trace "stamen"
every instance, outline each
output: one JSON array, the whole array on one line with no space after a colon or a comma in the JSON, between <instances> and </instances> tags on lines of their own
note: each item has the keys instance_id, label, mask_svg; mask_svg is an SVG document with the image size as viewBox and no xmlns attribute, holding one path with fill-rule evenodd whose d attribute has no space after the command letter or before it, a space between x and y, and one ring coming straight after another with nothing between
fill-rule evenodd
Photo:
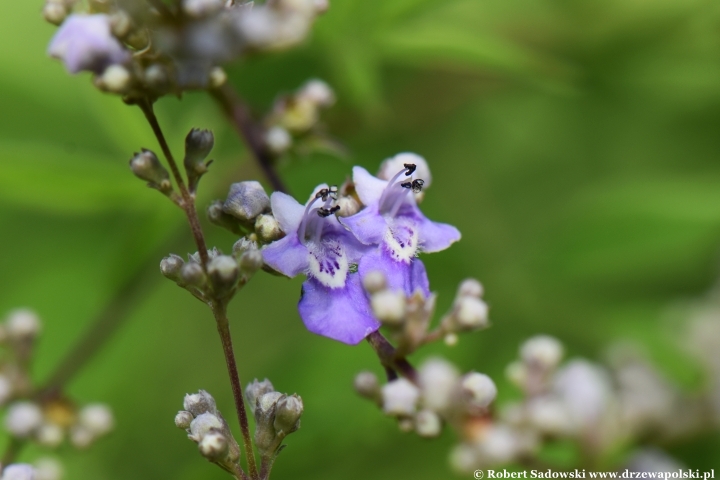
<instances>
[{"instance_id":1,"label":"stamen","mask_svg":"<svg viewBox=\"0 0 720 480\"><path fill-rule=\"evenodd\" d=\"M417 168L415 164L411 164L407 163L402 165L404 165L404 166L407 170L405 174L407 176L409 176L413 174Z\"/></svg>"},{"instance_id":2,"label":"stamen","mask_svg":"<svg viewBox=\"0 0 720 480\"><path fill-rule=\"evenodd\" d=\"M322 189L317 192L314 199L308 204L304 212L302 220L298 230L298 237L301 242L305 242L305 237L308 225L311 221L310 212L314 204L319 200L325 201L324 205L316 210L318 214L321 218L327 217L338 211L340 208L339 206L330 208L330 205L337 199L338 187L336 186L330 186L332 187ZM319 241L323 231L322 224L313 233L313 241Z\"/></svg>"},{"instance_id":3,"label":"stamen","mask_svg":"<svg viewBox=\"0 0 720 480\"><path fill-rule=\"evenodd\" d=\"M412 190L416 194L421 192L424 185L424 180L420 179L416 179L411 182L410 181L402 183L401 185L403 188L412 189Z\"/></svg>"},{"instance_id":4,"label":"stamen","mask_svg":"<svg viewBox=\"0 0 720 480\"><path fill-rule=\"evenodd\" d=\"M390 191L394 186L396 181L404 174L406 176L410 176L416 169L416 165L408 163L409 164L403 164L405 168L400 171L393 176L388 182L387 186L383 192L380 199L379 204L382 211L382 207L387 199Z\"/></svg>"},{"instance_id":5,"label":"stamen","mask_svg":"<svg viewBox=\"0 0 720 480\"><path fill-rule=\"evenodd\" d=\"M322 192L327 189L323 189L317 193L315 197L307 206L304 212L303 217L298 230L298 237L301 242L303 242L305 238L306 230L309 219L309 213L314 204L323 197Z\"/></svg>"},{"instance_id":6,"label":"stamen","mask_svg":"<svg viewBox=\"0 0 720 480\"><path fill-rule=\"evenodd\" d=\"M317 212L319 216L324 218L329 216L338 211L342 207L338 206L333 207L329 208L322 207L317 210Z\"/></svg>"}]
</instances>

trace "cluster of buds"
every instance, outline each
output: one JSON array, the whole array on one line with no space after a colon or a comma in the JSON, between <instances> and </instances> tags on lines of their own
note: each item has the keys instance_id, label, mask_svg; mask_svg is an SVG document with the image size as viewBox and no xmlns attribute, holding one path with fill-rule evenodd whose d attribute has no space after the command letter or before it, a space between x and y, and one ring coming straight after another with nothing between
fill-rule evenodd
<instances>
[{"instance_id":1,"label":"cluster of buds","mask_svg":"<svg viewBox=\"0 0 720 480\"><path fill-rule=\"evenodd\" d=\"M338 152L338 147L324 135L320 123L320 115L322 110L331 107L335 102L335 94L329 85L320 79L311 79L304 84L293 94L281 96L276 100L272 110L265 120L265 143L272 154L279 156L293 148L300 153L306 153L313 150L322 149Z\"/></svg>"},{"instance_id":2,"label":"cluster of buds","mask_svg":"<svg viewBox=\"0 0 720 480\"><path fill-rule=\"evenodd\" d=\"M62 0L47 0L42 12L46 20L60 27L47 50L50 55L62 60L70 73L89 71L95 74L95 85L102 90L121 95L130 103L142 99L154 99L167 94L179 94L185 90L218 88L226 81L226 75L220 65L253 52L282 49L298 44L307 36L316 17L328 8L327 0L272 0L258 5L231 0L182 0L170 5L163 2L128 1L122 2Z\"/></svg>"},{"instance_id":3,"label":"cluster of buds","mask_svg":"<svg viewBox=\"0 0 720 480\"><path fill-rule=\"evenodd\" d=\"M4 405L13 398L21 398L28 395L32 389L31 382L27 368L32 356L36 340L40 332L41 326L39 318L35 312L25 309L18 309L8 313L4 320L0 325L0 345L5 347L9 353L0 364L0 405Z\"/></svg>"},{"instance_id":4,"label":"cluster of buds","mask_svg":"<svg viewBox=\"0 0 720 480\"><path fill-rule=\"evenodd\" d=\"M289 395L275 391L271 382L267 379L261 382L256 379L246 387L246 400L254 416L256 425L254 438L256 447L262 456L274 459L283 447L282 442L286 436L300 429L300 420L304 409L302 399L297 394Z\"/></svg>"},{"instance_id":5,"label":"cluster of buds","mask_svg":"<svg viewBox=\"0 0 720 480\"><path fill-rule=\"evenodd\" d=\"M485 374L474 372L461 375L456 367L446 360L439 358L431 358L421 365L415 383L403 377L394 379L382 386L374 373L365 371L355 377L355 389L362 396L376 403L386 415L396 418L402 431L414 431L421 437L437 437L442 431L444 425L448 424L457 429L464 429L466 424L484 420L489 414L490 406L497 394L495 383Z\"/></svg>"},{"instance_id":6,"label":"cluster of buds","mask_svg":"<svg viewBox=\"0 0 720 480\"><path fill-rule=\"evenodd\" d=\"M217 409L215 399L207 392L201 389L198 393L186 395L183 404L184 410L178 412L175 418L176 426L187 431L189 439L195 442L198 446L199 451L204 458L233 474L237 474L239 468L240 448L233 436L226 421Z\"/></svg>"},{"instance_id":7,"label":"cluster of buds","mask_svg":"<svg viewBox=\"0 0 720 480\"><path fill-rule=\"evenodd\" d=\"M8 465L4 467L0 466L1 473L0 480L61 480L63 476L63 468L57 460L48 457L44 457L37 460L32 464L17 463Z\"/></svg>"},{"instance_id":8,"label":"cluster of buds","mask_svg":"<svg viewBox=\"0 0 720 480\"><path fill-rule=\"evenodd\" d=\"M27 400L21 400L11 403L8 408L4 422L5 429L9 434L18 439L30 439L47 448L58 448L67 437L73 446L83 449L88 447L98 439L108 434L114 428L114 420L111 410L104 404L89 404L79 409L65 399L51 399L40 403Z\"/></svg>"},{"instance_id":9,"label":"cluster of buds","mask_svg":"<svg viewBox=\"0 0 720 480\"><path fill-rule=\"evenodd\" d=\"M382 272L376 271L367 274L363 280L363 285L369 296L372 309L374 314L390 332L392 339L396 341L399 355L406 356L425 344L442 339L449 345L455 345L458 340L457 333L476 331L488 327L488 305L482 300L483 286L476 279L467 279L461 283L450 311L444 316L435 330L429 331L430 324L435 310L436 295L432 294L427 297L420 291L415 291L410 297L401 291L387 289L386 278Z\"/></svg>"},{"instance_id":10,"label":"cluster of buds","mask_svg":"<svg viewBox=\"0 0 720 480\"><path fill-rule=\"evenodd\" d=\"M277 221L270 212L270 199L261 184L256 181L244 181L231 184L226 200L217 200L210 204L207 210L207 217L213 223L239 235L252 234L252 241L266 243L273 241L283 236Z\"/></svg>"}]
</instances>

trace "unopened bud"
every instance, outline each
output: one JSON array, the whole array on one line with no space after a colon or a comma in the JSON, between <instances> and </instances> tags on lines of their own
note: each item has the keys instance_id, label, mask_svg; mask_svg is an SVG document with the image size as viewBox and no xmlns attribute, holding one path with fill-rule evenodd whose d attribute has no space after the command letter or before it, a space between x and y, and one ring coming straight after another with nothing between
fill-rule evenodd
<instances>
[{"instance_id":1,"label":"unopened bud","mask_svg":"<svg viewBox=\"0 0 720 480\"><path fill-rule=\"evenodd\" d=\"M254 411L256 421L255 442L256 446L261 453L275 451L280 440L274 426L274 418L278 402L287 397L279 392L272 391L263 395L257 401Z\"/></svg>"},{"instance_id":2,"label":"unopened bud","mask_svg":"<svg viewBox=\"0 0 720 480\"><path fill-rule=\"evenodd\" d=\"M82 408L79 414L79 424L86 428L96 437L104 435L110 432L114 426L114 418L111 410L105 404L91 404Z\"/></svg>"},{"instance_id":3,"label":"unopened bud","mask_svg":"<svg viewBox=\"0 0 720 480\"><path fill-rule=\"evenodd\" d=\"M322 14L326 12L329 8L329 0L313 0L313 7L317 14Z\"/></svg>"},{"instance_id":4,"label":"unopened bud","mask_svg":"<svg viewBox=\"0 0 720 480\"><path fill-rule=\"evenodd\" d=\"M453 364L442 358L430 358L423 363L419 369L419 383L421 388L423 399L423 404L426 408L440 412L444 412L450 407L459 376L459 372Z\"/></svg>"},{"instance_id":5,"label":"unopened bud","mask_svg":"<svg viewBox=\"0 0 720 480\"><path fill-rule=\"evenodd\" d=\"M300 427L300 418L303 412L303 403L301 397L293 395L281 399L277 404L276 409L276 413L274 423L274 428L279 435L292 433Z\"/></svg>"},{"instance_id":6,"label":"unopened bud","mask_svg":"<svg viewBox=\"0 0 720 480\"><path fill-rule=\"evenodd\" d=\"M97 80L97 83L100 88L108 92L121 94L127 92L131 86L132 80L130 72L124 67L120 65L109 65Z\"/></svg>"},{"instance_id":7,"label":"unopened bud","mask_svg":"<svg viewBox=\"0 0 720 480\"><path fill-rule=\"evenodd\" d=\"M245 181L232 184L227 197L223 205L223 211L242 221L252 221L262 213L270 210L270 199L261 184L256 181Z\"/></svg>"},{"instance_id":8,"label":"unopened bud","mask_svg":"<svg viewBox=\"0 0 720 480\"><path fill-rule=\"evenodd\" d=\"M182 6L183 12L190 17L196 18L200 18L215 12L223 8L224 4L224 0L182 0Z\"/></svg>"},{"instance_id":9,"label":"unopened bud","mask_svg":"<svg viewBox=\"0 0 720 480\"><path fill-rule=\"evenodd\" d=\"M265 242L270 242L282 238L284 234L274 216L267 214L269 215L259 215L256 220L255 225L255 231L259 238Z\"/></svg>"},{"instance_id":10,"label":"unopened bud","mask_svg":"<svg viewBox=\"0 0 720 480\"><path fill-rule=\"evenodd\" d=\"M559 364L563 354L563 348L561 343L553 337L546 335L540 335L531 338L524 342L520 349L520 355L523 361L529 365L539 367L545 369L553 369Z\"/></svg>"},{"instance_id":11,"label":"unopened bud","mask_svg":"<svg viewBox=\"0 0 720 480\"><path fill-rule=\"evenodd\" d=\"M45 20L52 24L56 25L60 25L64 21L68 13L67 8L62 2L54 1L48 1L43 8L42 14Z\"/></svg>"},{"instance_id":12,"label":"unopened bud","mask_svg":"<svg viewBox=\"0 0 720 480\"><path fill-rule=\"evenodd\" d=\"M196 417L204 413L216 414L217 410L216 403L213 397L206 390L201 390L197 393L193 394L187 394L184 398L183 406L186 411L189 412Z\"/></svg>"},{"instance_id":13,"label":"unopened bud","mask_svg":"<svg viewBox=\"0 0 720 480\"><path fill-rule=\"evenodd\" d=\"M386 289L387 284L385 274L380 271L371 271L362 279L364 288L368 293L373 294L377 293Z\"/></svg>"},{"instance_id":14,"label":"unopened bud","mask_svg":"<svg viewBox=\"0 0 720 480\"><path fill-rule=\"evenodd\" d=\"M405 378L399 378L388 383L382 387L383 410L387 415L396 416L411 416L415 413L415 409L420 395L418 388Z\"/></svg>"},{"instance_id":15,"label":"unopened bud","mask_svg":"<svg viewBox=\"0 0 720 480\"><path fill-rule=\"evenodd\" d=\"M12 382L8 376L4 375L0 375L0 406L4 405L8 400L12 397L14 389Z\"/></svg>"},{"instance_id":16,"label":"unopened bud","mask_svg":"<svg viewBox=\"0 0 720 480\"><path fill-rule=\"evenodd\" d=\"M237 234L241 234L242 230L238 221L235 217L224 212L223 207L223 203L219 200L215 200L207 207L206 213L208 220L212 223Z\"/></svg>"},{"instance_id":17,"label":"unopened bud","mask_svg":"<svg viewBox=\"0 0 720 480\"><path fill-rule=\"evenodd\" d=\"M276 155L280 155L287 151L292 145L293 138L286 129L280 126L273 126L266 131L265 138L265 142L269 150Z\"/></svg>"},{"instance_id":18,"label":"unopened bud","mask_svg":"<svg viewBox=\"0 0 720 480\"><path fill-rule=\"evenodd\" d=\"M368 371L364 371L357 374L354 380L354 387L356 392L363 397L372 400L379 400L381 391L378 377L373 373Z\"/></svg>"},{"instance_id":19,"label":"unopened bud","mask_svg":"<svg viewBox=\"0 0 720 480\"><path fill-rule=\"evenodd\" d=\"M214 146L214 136L212 132L208 130L192 129L185 138L185 153L184 164L187 171L200 175L204 174L207 170L207 166L204 162Z\"/></svg>"},{"instance_id":20,"label":"unopened bud","mask_svg":"<svg viewBox=\"0 0 720 480\"><path fill-rule=\"evenodd\" d=\"M166 91L169 87L169 76L165 67L159 64L152 64L144 71L144 80L146 85L152 90L161 92Z\"/></svg>"},{"instance_id":21,"label":"unopened bud","mask_svg":"<svg viewBox=\"0 0 720 480\"><path fill-rule=\"evenodd\" d=\"M518 388L525 388L528 379L528 375L527 368L525 364L519 361L515 361L507 365L505 369L505 375L508 380Z\"/></svg>"},{"instance_id":22,"label":"unopened bud","mask_svg":"<svg viewBox=\"0 0 720 480\"><path fill-rule=\"evenodd\" d=\"M208 269L208 274L212 282L213 287L216 293L224 293L230 291L237 283L239 276L239 270L237 262L232 256L220 255L209 262Z\"/></svg>"},{"instance_id":23,"label":"unopened bud","mask_svg":"<svg viewBox=\"0 0 720 480\"><path fill-rule=\"evenodd\" d=\"M175 418L175 424L178 428L185 429L189 429L190 425L194 418L190 412L186 411L179 411Z\"/></svg>"},{"instance_id":24,"label":"unopened bud","mask_svg":"<svg viewBox=\"0 0 720 480\"><path fill-rule=\"evenodd\" d=\"M44 423L38 430L35 435L36 441L41 445L50 448L55 448L62 443L64 435L63 429L58 425L50 423Z\"/></svg>"},{"instance_id":25,"label":"unopened bud","mask_svg":"<svg viewBox=\"0 0 720 480\"><path fill-rule=\"evenodd\" d=\"M242 254L239 261L240 271L245 274L252 274L256 272L262 268L263 264L263 258L261 252L258 250L254 250L252 251L248 251Z\"/></svg>"},{"instance_id":26,"label":"unopened bud","mask_svg":"<svg viewBox=\"0 0 720 480\"><path fill-rule=\"evenodd\" d=\"M389 325L399 325L404 319L406 311L406 298L404 292L398 291L383 290L372 295L371 300L371 305L374 315L381 321Z\"/></svg>"},{"instance_id":27,"label":"unopened bud","mask_svg":"<svg viewBox=\"0 0 720 480\"><path fill-rule=\"evenodd\" d=\"M42 425L43 419L42 411L36 404L25 401L13 403L9 408L5 418L5 429L12 435L19 438L27 438Z\"/></svg>"},{"instance_id":28,"label":"unopened bud","mask_svg":"<svg viewBox=\"0 0 720 480\"><path fill-rule=\"evenodd\" d=\"M129 33L132 26L132 20L126 12L122 10L117 10L111 15L109 20L112 34L116 37L121 38L125 37Z\"/></svg>"},{"instance_id":29,"label":"unopened bud","mask_svg":"<svg viewBox=\"0 0 720 480\"><path fill-rule=\"evenodd\" d=\"M219 431L223 429L223 424L217 416L211 413L202 413L193 420L190 425L190 433L189 438L196 442L200 442L206 435L213 431Z\"/></svg>"},{"instance_id":30,"label":"unopened bud","mask_svg":"<svg viewBox=\"0 0 720 480\"><path fill-rule=\"evenodd\" d=\"M457 302L455 316L461 328L466 329L477 329L487 327L488 323L488 307L486 303L478 298L469 296L463 296Z\"/></svg>"},{"instance_id":31,"label":"unopened bud","mask_svg":"<svg viewBox=\"0 0 720 480\"><path fill-rule=\"evenodd\" d=\"M27 464L11 464L4 468L2 472L2 477L0 477L0 480L36 480L36 473L34 469L31 465Z\"/></svg>"},{"instance_id":32,"label":"unopened bud","mask_svg":"<svg viewBox=\"0 0 720 480\"><path fill-rule=\"evenodd\" d=\"M34 480L61 480L63 476L63 469L61 464L56 459L45 457L39 459L34 463L35 475Z\"/></svg>"},{"instance_id":33,"label":"unopened bud","mask_svg":"<svg viewBox=\"0 0 720 480\"><path fill-rule=\"evenodd\" d=\"M201 454L210 461L217 461L225 459L229 451L229 443L227 438L221 432L213 431L203 436L198 445L198 448Z\"/></svg>"},{"instance_id":34,"label":"unopened bud","mask_svg":"<svg viewBox=\"0 0 720 480\"><path fill-rule=\"evenodd\" d=\"M311 79L301 89L298 95L311 101L322 107L330 107L335 101L335 96L333 91L327 83L318 79Z\"/></svg>"},{"instance_id":35,"label":"unopened bud","mask_svg":"<svg viewBox=\"0 0 720 480\"><path fill-rule=\"evenodd\" d=\"M442 422L438 414L430 410L422 410L415 416L415 431L422 437L430 438L437 437L442 432Z\"/></svg>"},{"instance_id":36,"label":"unopened bud","mask_svg":"<svg viewBox=\"0 0 720 480\"><path fill-rule=\"evenodd\" d=\"M211 88L218 88L225 84L227 80L227 75L224 69L220 67L215 67L210 70L209 75L209 84Z\"/></svg>"},{"instance_id":37,"label":"unopened bud","mask_svg":"<svg viewBox=\"0 0 720 480\"><path fill-rule=\"evenodd\" d=\"M181 268L180 276L183 282L187 285L203 288L206 284L206 275L199 263L195 262L188 262Z\"/></svg>"},{"instance_id":38,"label":"unopened bud","mask_svg":"<svg viewBox=\"0 0 720 480\"><path fill-rule=\"evenodd\" d=\"M185 263L183 259L177 255L171 254L170 256L163 258L160 264L160 269L162 274L167 278L177 282L180 278L180 274L183 266Z\"/></svg>"},{"instance_id":39,"label":"unopened bud","mask_svg":"<svg viewBox=\"0 0 720 480\"><path fill-rule=\"evenodd\" d=\"M466 296L478 298L482 297L484 293L484 289L481 283L475 279L470 278L463 281L459 286L457 294L458 297L464 297Z\"/></svg>"},{"instance_id":40,"label":"unopened bud","mask_svg":"<svg viewBox=\"0 0 720 480\"><path fill-rule=\"evenodd\" d=\"M255 410L256 418L266 416L271 413L274 413L274 410L277 403L281 398L285 397L285 395L279 392L275 391L271 391L266 393L259 397L259 401L257 402Z\"/></svg>"},{"instance_id":41,"label":"unopened bud","mask_svg":"<svg viewBox=\"0 0 720 480\"><path fill-rule=\"evenodd\" d=\"M5 324L5 330L9 339L19 341L30 340L36 337L40 331L40 320L36 313L30 310L24 309L18 309L9 313Z\"/></svg>"},{"instance_id":42,"label":"unopened bud","mask_svg":"<svg viewBox=\"0 0 720 480\"><path fill-rule=\"evenodd\" d=\"M423 180L423 189L427 188L431 185L432 179L429 167L426 160L422 157L414 153L405 152L398 154L393 157L389 158L382 162L379 172L378 177L384 180L389 180L398 172L403 169L405 164L413 164L416 168L412 178Z\"/></svg>"},{"instance_id":43,"label":"unopened bud","mask_svg":"<svg viewBox=\"0 0 720 480\"><path fill-rule=\"evenodd\" d=\"M354 198L347 196L339 198L336 205L341 208L335 213L339 217L347 217L351 216L360 211L360 205Z\"/></svg>"},{"instance_id":44,"label":"unopened bud","mask_svg":"<svg viewBox=\"0 0 720 480\"><path fill-rule=\"evenodd\" d=\"M495 398L497 394L497 389L494 382L487 375L475 372L472 372L465 375L461 381L461 386L463 397L471 408L476 409L486 409Z\"/></svg>"},{"instance_id":45,"label":"unopened bud","mask_svg":"<svg viewBox=\"0 0 720 480\"><path fill-rule=\"evenodd\" d=\"M256 404L256 400L258 399L267 393L273 392L274 388L271 382L266 378L261 382L256 379L251 383L247 385L245 392L245 398L252 411L254 411Z\"/></svg>"},{"instance_id":46,"label":"unopened bud","mask_svg":"<svg viewBox=\"0 0 720 480\"><path fill-rule=\"evenodd\" d=\"M172 187L168 171L162 165L155 154L151 150L143 149L141 153L137 153L130 161L130 168L137 177L148 182L153 187L158 189L166 194L172 191Z\"/></svg>"},{"instance_id":47,"label":"unopened bud","mask_svg":"<svg viewBox=\"0 0 720 480\"><path fill-rule=\"evenodd\" d=\"M92 433L87 429L81 426L74 426L70 431L70 443L75 447L79 449L84 449L90 446L95 439Z\"/></svg>"}]
</instances>

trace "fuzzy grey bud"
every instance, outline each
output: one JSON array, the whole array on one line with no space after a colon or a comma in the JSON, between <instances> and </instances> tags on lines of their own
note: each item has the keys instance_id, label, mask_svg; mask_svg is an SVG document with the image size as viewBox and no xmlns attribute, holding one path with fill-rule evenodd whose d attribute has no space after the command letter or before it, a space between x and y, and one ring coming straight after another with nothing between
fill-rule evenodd
<instances>
[{"instance_id":1,"label":"fuzzy grey bud","mask_svg":"<svg viewBox=\"0 0 720 480\"><path fill-rule=\"evenodd\" d=\"M383 290L372 295L371 300L371 305L374 315L383 323L390 326L400 325L404 321L406 310L406 300L405 293L401 291Z\"/></svg>"},{"instance_id":2,"label":"fuzzy grey bud","mask_svg":"<svg viewBox=\"0 0 720 480\"><path fill-rule=\"evenodd\" d=\"M9 312L5 324L5 331L7 335L11 340L20 341L25 341L34 339L40 331L41 325L38 315L33 311L26 309L20 309Z\"/></svg>"},{"instance_id":3,"label":"fuzzy grey bud","mask_svg":"<svg viewBox=\"0 0 720 480\"><path fill-rule=\"evenodd\" d=\"M233 246L233 256L239 259L245 252L254 250L258 250L258 245L254 235L251 235L240 238Z\"/></svg>"},{"instance_id":4,"label":"fuzzy grey bud","mask_svg":"<svg viewBox=\"0 0 720 480\"><path fill-rule=\"evenodd\" d=\"M208 269L208 274L212 282L213 287L216 293L226 293L231 290L237 283L239 276L239 270L237 262L232 256L220 255L209 262Z\"/></svg>"},{"instance_id":5,"label":"fuzzy grey bud","mask_svg":"<svg viewBox=\"0 0 720 480\"><path fill-rule=\"evenodd\" d=\"M367 292L373 294L385 290L387 285L387 281L385 275L382 271L375 270L370 272L362 279L364 288Z\"/></svg>"},{"instance_id":6,"label":"fuzzy grey bud","mask_svg":"<svg viewBox=\"0 0 720 480\"><path fill-rule=\"evenodd\" d=\"M45 20L52 24L56 25L60 25L64 21L68 14L67 8L63 2L53 1L48 1L43 8L42 13Z\"/></svg>"},{"instance_id":7,"label":"fuzzy grey bud","mask_svg":"<svg viewBox=\"0 0 720 480\"><path fill-rule=\"evenodd\" d=\"M175 424L178 428L185 429L191 428L189 427L194 418L190 412L186 411L179 411L175 418Z\"/></svg>"},{"instance_id":8,"label":"fuzzy grey bud","mask_svg":"<svg viewBox=\"0 0 720 480\"><path fill-rule=\"evenodd\" d=\"M262 255L259 250L250 250L252 251L247 251L240 256L239 263L240 269L242 273L247 274L252 274L256 272L263 267L263 259Z\"/></svg>"},{"instance_id":9,"label":"fuzzy grey bud","mask_svg":"<svg viewBox=\"0 0 720 480\"><path fill-rule=\"evenodd\" d=\"M383 410L387 415L396 416L410 416L414 414L416 406L420 396L418 388L405 378L399 378L388 383L382 387Z\"/></svg>"},{"instance_id":10,"label":"fuzzy grey bud","mask_svg":"<svg viewBox=\"0 0 720 480\"><path fill-rule=\"evenodd\" d=\"M560 362L564 353L562 344L556 338L546 335L539 335L529 339L523 343L520 349L520 355L522 359L526 364L546 369L554 369Z\"/></svg>"},{"instance_id":11,"label":"fuzzy grey bud","mask_svg":"<svg viewBox=\"0 0 720 480\"><path fill-rule=\"evenodd\" d=\"M110 432L114 426L114 418L112 412L109 407L103 404L98 403L94 404L90 404L83 407L79 413L79 424L86 428L96 437L104 435Z\"/></svg>"},{"instance_id":12,"label":"fuzzy grey bud","mask_svg":"<svg viewBox=\"0 0 720 480\"><path fill-rule=\"evenodd\" d=\"M195 262L188 262L181 268L180 276L183 282L188 285L204 288L207 280L206 275L199 263Z\"/></svg>"},{"instance_id":13,"label":"fuzzy grey bud","mask_svg":"<svg viewBox=\"0 0 720 480\"><path fill-rule=\"evenodd\" d=\"M212 132L208 130L192 129L185 138L185 164L186 168L193 168L198 173L204 173L206 170L204 162L214 146L214 136Z\"/></svg>"},{"instance_id":14,"label":"fuzzy grey bud","mask_svg":"<svg viewBox=\"0 0 720 480\"><path fill-rule=\"evenodd\" d=\"M274 391L265 394L256 401L256 406L254 412L256 421L255 442L256 446L261 453L274 452L276 449L280 440L275 430L274 425L275 414L278 402L287 397L279 392Z\"/></svg>"},{"instance_id":15,"label":"fuzzy grey bud","mask_svg":"<svg viewBox=\"0 0 720 480\"><path fill-rule=\"evenodd\" d=\"M471 409L486 409L495 398L497 394L497 388L491 378L484 374L472 372L465 375L461 380L461 386L463 397Z\"/></svg>"},{"instance_id":16,"label":"fuzzy grey bud","mask_svg":"<svg viewBox=\"0 0 720 480\"><path fill-rule=\"evenodd\" d=\"M47 457L43 457L34 462L35 476L34 480L61 480L63 476L63 467L57 460Z\"/></svg>"},{"instance_id":17,"label":"fuzzy grey bud","mask_svg":"<svg viewBox=\"0 0 720 480\"><path fill-rule=\"evenodd\" d=\"M274 216L267 214L269 215L259 215L256 220L255 227L256 233L260 239L266 242L270 242L282 238L284 235L277 220L276 220Z\"/></svg>"},{"instance_id":18,"label":"fuzzy grey bud","mask_svg":"<svg viewBox=\"0 0 720 480\"><path fill-rule=\"evenodd\" d=\"M488 326L488 305L481 299L469 296L465 296L457 300L455 316L460 327L467 330L484 328Z\"/></svg>"},{"instance_id":19,"label":"fuzzy grey bud","mask_svg":"<svg viewBox=\"0 0 720 480\"><path fill-rule=\"evenodd\" d=\"M162 274L167 278L177 282L180 278L182 268L185 263L183 259L177 255L171 254L170 256L163 258L160 264L160 269Z\"/></svg>"},{"instance_id":20,"label":"fuzzy grey bud","mask_svg":"<svg viewBox=\"0 0 720 480\"><path fill-rule=\"evenodd\" d=\"M193 394L187 394L184 399L183 405L185 410L189 412L196 417L204 413L208 413L217 414L217 409L215 400L207 391L201 390L197 393Z\"/></svg>"},{"instance_id":21,"label":"fuzzy grey bud","mask_svg":"<svg viewBox=\"0 0 720 480\"><path fill-rule=\"evenodd\" d=\"M238 221L235 217L224 212L222 201L216 200L209 205L206 211L207 218L212 223L228 230L236 234L242 234L243 230L242 230Z\"/></svg>"},{"instance_id":22,"label":"fuzzy grey bud","mask_svg":"<svg viewBox=\"0 0 720 480\"><path fill-rule=\"evenodd\" d=\"M300 426L300 418L303 412L303 403L301 397L293 395L279 400L276 407L276 413L274 423L274 428L279 435L285 435L295 432Z\"/></svg>"},{"instance_id":23,"label":"fuzzy grey bud","mask_svg":"<svg viewBox=\"0 0 720 480\"><path fill-rule=\"evenodd\" d=\"M172 186L170 182L170 177L168 172L162 165L155 154L151 150L143 149L140 153L136 153L131 159L129 163L132 171L138 178L148 182L149 186L157 189L164 193L168 193L172 191Z\"/></svg>"},{"instance_id":24,"label":"fuzzy grey bud","mask_svg":"<svg viewBox=\"0 0 720 480\"><path fill-rule=\"evenodd\" d=\"M245 390L245 398L249 406L254 410L256 405L256 400L258 399L267 393L273 392L274 388L271 382L266 378L261 382L256 379L252 383L248 384Z\"/></svg>"},{"instance_id":25,"label":"fuzzy grey bud","mask_svg":"<svg viewBox=\"0 0 720 480\"><path fill-rule=\"evenodd\" d=\"M42 411L36 404L26 401L23 401L12 404L8 410L5 419L5 428L10 434L18 438L27 438L42 425L43 417Z\"/></svg>"},{"instance_id":26,"label":"fuzzy grey bud","mask_svg":"<svg viewBox=\"0 0 720 480\"><path fill-rule=\"evenodd\" d=\"M421 437L430 438L437 437L442 432L442 422L438 414L431 410L422 410L415 416L415 430Z\"/></svg>"},{"instance_id":27,"label":"fuzzy grey bud","mask_svg":"<svg viewBox=\"0 0 720 480\"><path fill-rule=\"evenodd\" d=\"M229 443L225 435L217 431L212 431L205 435L204 435L198 444L198 448L201 454L210 461L221 461L228 455L229 449Z\"/></svg>"},{"instance_id":28,"label":"fuzzy grey bud","mask_svg":"<svg viewBox=\"0 0 720 480\"><path fill-rule=\"evenodd\" d=\"M361 207L359 203L353 198L348 196L343 197L339 198L336 205L340 208L337 213L337 217L347 217L351 216L360 211Z\"/></svg>"},{"instance_id":29,"label":"fuzzy grey bud","mask_svg":"<svg viewBox=\"0 0 720 480\"><path fill-rule=\"evenodd\" d=\"M377 376L373 373L368 371L364 371L357 374L354 380L354 388L359 395L365 398L373 400L378 400L380 396L380 385Z\"/></svg>"},{"instance_id":30,"label":"fuzzy grey bud","mask_svg":"<svg viewBox=\"0 0 720 480\"><path fill-rule=\"evenodd\" d=\"M215 414L209 413L202 413L193 420L190 425L190 433L189 438L196 442L200 442L204 436L213 431L221 431L223 428L223 423Z\"/></svg>"},{"instance_id":31,"label":"fuzzy grey bud","mask_svg":"<svg viewBox=\"0 0 720 480\"><path fill-rule=\"evenodd\" d=\"M475 279L470 278L463 281L459 286L457 294L458 297L466 297L466 296L479 298L483 296L484 292L484 289L481 283Z\"/></svg>"},{"instance_id":32,"label":"fuzzy grey bud","mask_svg":"<svg viewBox=\"0 0 720 480\"><path fill-rule=\"evenodd\" d=\"M270 199L261 184L256 181L245 181L232 184L229 191L227 198L223 205L223 211L242 221L252 221L260 214L270 209Z\"/></svg>"},{"instance_id":33,"label":"fuzzy grey bud","mask_svg":"<svg viewBox=\"0 0 720 480\"><path fill-rule=\"evenodd\" d=\"M276 155L280 155L287 151L292 145L293 138L286 129L280 126L273 126L266 131L265 138L265 142L270 151Z\"/></svg>"}]
</instances>

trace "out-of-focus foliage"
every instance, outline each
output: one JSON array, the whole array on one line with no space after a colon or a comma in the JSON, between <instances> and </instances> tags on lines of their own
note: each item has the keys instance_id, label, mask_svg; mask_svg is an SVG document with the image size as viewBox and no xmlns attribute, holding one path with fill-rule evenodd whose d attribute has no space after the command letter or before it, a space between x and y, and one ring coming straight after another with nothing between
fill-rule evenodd
<instances>
[{"instance_id":1,"label":"out-of-focus foliage","mask_svg":"<svg viewBox=\"0 0 720 480\"><path fill-rule=\"evenodd\" d=\"M232 80L260 112L279 91L291 91L309 77L319 76L337 88L339 101L327 119L329 130L348 146L352 157L346 162L322 156L287 160L279 169L295 194L305 196L318 182L342 182L354 161L373 169L387 156L408 149L428 158L435 178L423 205L429 217L459 226L464 239L447 252L427 257L427 266L443 311L460 279L474 275L485 283L494 327L464 340L447 354L465 368L485 371L498 381L501 401L518 395L501 377L522 339L543 331L566 341L571 354L598 358L605 344L620 337L644 343L654 361L688 389L699 388L697 366L679 351L664 319L669 304L702 294L716 279L720 220L720 5L710 0L445 0L388 0L381 2L337 0L319 21L311 41L297 51L251 60L229 71ZM40 2L6 0L0 8L0 162L0 311L24 305L38 309L46 325L36 367L38 378L46 376L132 269L162 257L156 249L182 226L182 214L135 180L126 162L139 147L157 148L140 112L94 90L85 76L70 77L43 53L54 28L40 20ZM231 313L243 381L266 376L282 391L298 391L306 402L302 428L275 468L277 479L449 478L446 459L451 435L432 443L398 433L395 424L351 392L354 372L378 364L367 344L351 348L306 333L295 311L300 282L260 275L240 294ZM204 388L217 398L222 411L232 411L232 399L214 323L202 305L159 276L157 285L115 338L69 387L72 394L110 403L116 409L118 429L86 454L62 451L70 479L220 479L226 476L205 464L172 423L184 393ZM207 176L201 205L221 194L232 180L258 178L259 172L208 97L199 94L162 101L158 113L176 150L190 126L216 129L215 172ZM688 467L714 468L720 439L714 436L669 448ZM211 243L229 252L234 238L209 226ZM190 235L178 239L190 251Z\"/></svg>"}]
</instances>

